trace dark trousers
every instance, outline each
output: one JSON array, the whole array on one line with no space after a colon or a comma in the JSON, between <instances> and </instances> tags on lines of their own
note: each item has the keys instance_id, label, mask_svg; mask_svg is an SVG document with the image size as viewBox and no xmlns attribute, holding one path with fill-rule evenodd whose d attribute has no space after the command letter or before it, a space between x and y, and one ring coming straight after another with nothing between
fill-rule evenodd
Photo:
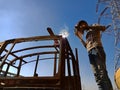
<instances>
[{"instance_id":1,"label":"dark trousers","mask_svg":"<svg viewBox=\"0 0 120 90\"><path fill-rule=\"evenodd\" d=\"M98 86L99 90L113 90L113 88L110 80L108 76L108 74L106 68L106 56L104 51L102 47L97 47L92 49L88 52L88 53L91 66L95 77L96 82Z\"/></svg>"}]
</instances>

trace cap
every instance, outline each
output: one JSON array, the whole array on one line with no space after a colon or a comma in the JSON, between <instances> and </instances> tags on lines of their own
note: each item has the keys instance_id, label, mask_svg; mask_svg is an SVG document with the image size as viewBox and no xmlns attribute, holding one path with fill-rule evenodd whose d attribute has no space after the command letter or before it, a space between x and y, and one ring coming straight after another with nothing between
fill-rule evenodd
<instances>
[{"instance_id":1,"label":"cap","mask_svg":"<svg viewBox=\"0 0 120 90\"><path fill-rule=\"evenodd\" d=\"M84 20L80 20L82 21L79 21L77 25L80 26L84 26L82 25L88 26L87 22Z\"/></svg>"}]
</instances>

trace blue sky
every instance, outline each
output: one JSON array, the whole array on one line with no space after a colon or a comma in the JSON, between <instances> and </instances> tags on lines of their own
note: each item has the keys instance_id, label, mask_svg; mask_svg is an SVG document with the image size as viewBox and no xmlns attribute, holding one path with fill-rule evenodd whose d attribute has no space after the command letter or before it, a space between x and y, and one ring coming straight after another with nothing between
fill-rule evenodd
<instances>
[{"instance_id":1,"label":"blue sky","mask_svg":"<svg viewBox=\"0 0 120 90\"><path fill-rule=\"evenodd\" d=\"M80 20L85 20L87 21L89 25L95 23L97 23L99 13L100 12L96 13L96 6L97 0L49 0L0 0L0 30L1 34L0 37L0 41L2 41L13 38L37 36L48 35L48 33L46 29L47 27L51 27L53 30L55 34L59 34L62 29L66 29L69 33L69 35L68 39L71 46L73 50L78 47L79 56L80 70L82 86L83 86L84 90L89 90L91 87L91 90L97 90L97 88L89 62L87 52L85 48L82 45L79 40L74 34L74 27L76 23ZM114 39L113 35L107 33L103 33L102 38L103 44L106 54L107 58L106 61L108 72L113 84L114 84ZM105 25L109 24L111 20L102 19L101 24ZM99 7L100 9L104 7Z\"/></svg>"}]
</instances>

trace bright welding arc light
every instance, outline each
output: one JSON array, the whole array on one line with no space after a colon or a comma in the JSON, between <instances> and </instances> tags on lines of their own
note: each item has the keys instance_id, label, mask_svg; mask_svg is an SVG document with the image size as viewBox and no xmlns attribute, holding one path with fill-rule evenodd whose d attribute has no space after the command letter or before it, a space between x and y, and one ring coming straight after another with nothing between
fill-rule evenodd
<instances>
[{"instance_id":1,"label":"bright welding arc light","mask_svg":"<svg viewBox=\"0 0 120 90\"><path fill-rule=\"evenodd\" d=\"M62 30L59 35L62 35L63 38L65 38L69 36L69 34L67 30Z\"/></svg>"}]
</instances>

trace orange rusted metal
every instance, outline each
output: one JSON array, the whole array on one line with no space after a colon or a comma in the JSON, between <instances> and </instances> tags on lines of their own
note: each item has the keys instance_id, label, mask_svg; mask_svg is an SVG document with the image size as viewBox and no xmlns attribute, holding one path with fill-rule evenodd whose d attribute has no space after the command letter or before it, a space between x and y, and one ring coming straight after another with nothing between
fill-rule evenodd
<instances>
[{"instance_id":1,"label":"orange rusted metal","mask_svg":"<svg viewBox=\"0 0 120 90\"><path fill-rule=\"evenodd\" d=\"M19 38L8 40L5 41L0 43L0 90L35 90L81 90L81 84L79 70L79 64L78 60L77 49L76 50L76 56L74 56L74 55L67 39L68 38L62 38L62 36L56 35L48 28L50 35L46 36L39 36L24 38ZM53 71L52 72L51 74L44 75L40 74L46 70L49 72L49 71ZM43 63L41 62L46 61L48 62L45 62L46 66L42 65ZM47 68L50 64L51 65L53 70L50 70L52 68L51 67L47 69ZM57 42L57 44L55 43L53 42ZM52 63L49 62L52 61Z\"/></svg>"}]
</instances>

